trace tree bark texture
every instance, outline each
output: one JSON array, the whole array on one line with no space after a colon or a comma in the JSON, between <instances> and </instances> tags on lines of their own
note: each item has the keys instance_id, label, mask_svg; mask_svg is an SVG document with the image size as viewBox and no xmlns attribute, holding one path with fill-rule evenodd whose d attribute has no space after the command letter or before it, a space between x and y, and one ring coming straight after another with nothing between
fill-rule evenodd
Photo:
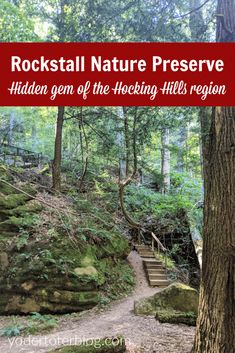
<instances>
[{"instance_id":1,"label":"tree bark texture","mask_svg":"<svg viewBox=\"0 0 235 353\"><path fill-rule=\"evenodd\" d=\"M122 107L118 107L117 110L117 128L116 141L118 150L119 160L119 180L123 180L126 178L127 174L126 152L125 130L125 117L124 108Z\"/></svg>"},{"instance_id":2,"label":"tree bark texture","mask_svg":"<svg viewBox=\"0 0 235 353\"><path fill-rule=\"evenodd\" d=\"M217 107L213 109L210 134L208 143L207 158L207 162L204 173L205 179L204 235L203 244L203 256L201 285L199 307L199 315L197 324L195 341L193 351L195 353L235 353L235 295L234 291L235 285L235 107ZM219 0L217 12L218 16L217 23L217 41L221 42L226 41L228 33L235 33L235 0Z\"/></svg>"},{"instance_id":3,"label":"tree bark texture","mask_svg":"<svg viewBox=\"0 0 235 353\"><path fill-rule=\"evenodd\" d=\"M169 133L169 129L165 128L167 129L163 129L161 135L161 145L162 143L161 150L161 161L162 159L161 166L161 171L163 182L163 186L162 191L163 193L167 193L169 191L170 187L170 159L169 140L170 136Z\"/></svg>"},{"instance_id":4,"label":"tree bark texture","mask_svg":"<svg viewBox=\"0 0 235 353\"><path fill-rule=\"evenodd\" d=\"M54 158L52 166L52 174L53 184L52 188L57 191L61 191L61 169L62 149L62 134L64 118L64 107L58 107L57 121L56 130L55 144L54 153Z\"/></svg>"}]
</instances>

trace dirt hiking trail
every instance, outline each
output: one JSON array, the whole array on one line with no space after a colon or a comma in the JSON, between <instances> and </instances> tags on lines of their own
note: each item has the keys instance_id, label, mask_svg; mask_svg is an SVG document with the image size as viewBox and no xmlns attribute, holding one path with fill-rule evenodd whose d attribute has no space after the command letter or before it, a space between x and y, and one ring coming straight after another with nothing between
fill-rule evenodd
<instances>
[{"instance_id":1,"label":"dirt hiking trail","mask_svg":"<svg viewBox=\"0 0 235 353\"><path fill-rule=\"evenodd\" d=\"M49 351L58 346L78 343L89 339L102 338L121 334L126 338L127 353L189 353L192 347L194 335L194 328L184 325L162 324L157 321L154 317L149 317L136 316L133 311L134 301L140 298L152 295L160 290L149 287L144 272L141 257L133 250L128 257L128 260L135 271L137 284L133 293L128 297L111 303L110 306L101 311L96 308L86 312L76 318L71 320L66 316L59 328L49 334L26 337L4 338L0 336L0 353L41 353Z\"/></svg>"}]
</instances>

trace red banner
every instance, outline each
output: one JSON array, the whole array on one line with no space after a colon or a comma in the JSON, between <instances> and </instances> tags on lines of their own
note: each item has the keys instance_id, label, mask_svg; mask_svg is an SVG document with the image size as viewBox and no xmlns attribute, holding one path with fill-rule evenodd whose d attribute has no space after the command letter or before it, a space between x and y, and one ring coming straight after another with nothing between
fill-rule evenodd
<instances>
[{"instance_id":1,"label":"red banner","mask_svg":"<svg viewBox=\"0 0 235 353\"><path fill-rule=\"evenodd\" d=\"M235 43L1 43L0 72L0 106L7 106L159 106L209 106L222 105L233 106L235 90L235 70L231 54L235 52Z\"/></svg>"}]
</instances>

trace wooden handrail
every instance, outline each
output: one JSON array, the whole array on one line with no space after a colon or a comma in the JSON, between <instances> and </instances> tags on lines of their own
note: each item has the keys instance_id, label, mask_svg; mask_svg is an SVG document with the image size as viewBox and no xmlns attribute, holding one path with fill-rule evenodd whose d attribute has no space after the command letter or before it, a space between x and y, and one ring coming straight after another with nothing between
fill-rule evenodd
<instances>
[{"instance_id":1,"label":"wooden handrail","mask_svg":"<svg viewBox=\"0 0 235 353\"><path fill-rule=\"evenodd\" d=\"M167 251L167 250L156 236L152 231L151 234L152 238L156 241L158 245L164 253L165 252Z\"/></svg>"},{"instance_id":2,"label":"wooden handrail","mask_svg":"<svg viewBox=\"0 0 235 353\"><path fill-rule=\"evenodd\" d=\"M30 150L24 149L20 147L15 146L5 143L0 143L0 149L1 147L8 148L11 150L15 150L17 155L21 154L21 152L34 155L39 155L42 153L37 153Z\"/></svg>"},{"instance_id":3,"label":"wooden handrail","mask_svg":"<svg viewBox=\"0 0 235 353\"><path fill-rule=\"evenodd\" d=\"M6 143L0 143L0 156L4 158L4 163L7 156L11 156L14 160L14 166L16 162L16 157L21 157L24 164L24 166L26 162L27 164L27 160L31 160L31 163L35 163L40 164L40 162L42 159L43 158L42 153L38 153L28 150L18 147L10 145Z\"/></svg>"}]
</instances>

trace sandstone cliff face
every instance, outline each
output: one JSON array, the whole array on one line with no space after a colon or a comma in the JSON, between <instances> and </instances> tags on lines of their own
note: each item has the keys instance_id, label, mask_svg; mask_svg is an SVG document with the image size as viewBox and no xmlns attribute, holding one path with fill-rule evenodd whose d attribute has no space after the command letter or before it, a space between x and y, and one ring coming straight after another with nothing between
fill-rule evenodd
<instances>
[{"instance_id":1,"label":"sandstone cliff face","mask_svg":"<svg viewBox=\"0 0 235 353\"><path fill-rule=\"evenodd\" d=\"M92 229L85 235L81 236L81 230L85 227L76 216L66 216L55 210L51 209L33 198L37 193L35 189L24 183L19 186L27 195L16 190L0 180L0 314L24 314L32 312L40 312L61 313L79 311L93 307L99 302L100 293L105 285L109 269L121 263L128 253L128 243L117 230L106 229L104 224L98 226L110 236L97 237L92 233ZM14 185L15 180L5 167L0 166L0 179ZM67 200L61 200L69 207ZM49 202L54 197L50 196Z\"/></svg>"}]
</instances>

